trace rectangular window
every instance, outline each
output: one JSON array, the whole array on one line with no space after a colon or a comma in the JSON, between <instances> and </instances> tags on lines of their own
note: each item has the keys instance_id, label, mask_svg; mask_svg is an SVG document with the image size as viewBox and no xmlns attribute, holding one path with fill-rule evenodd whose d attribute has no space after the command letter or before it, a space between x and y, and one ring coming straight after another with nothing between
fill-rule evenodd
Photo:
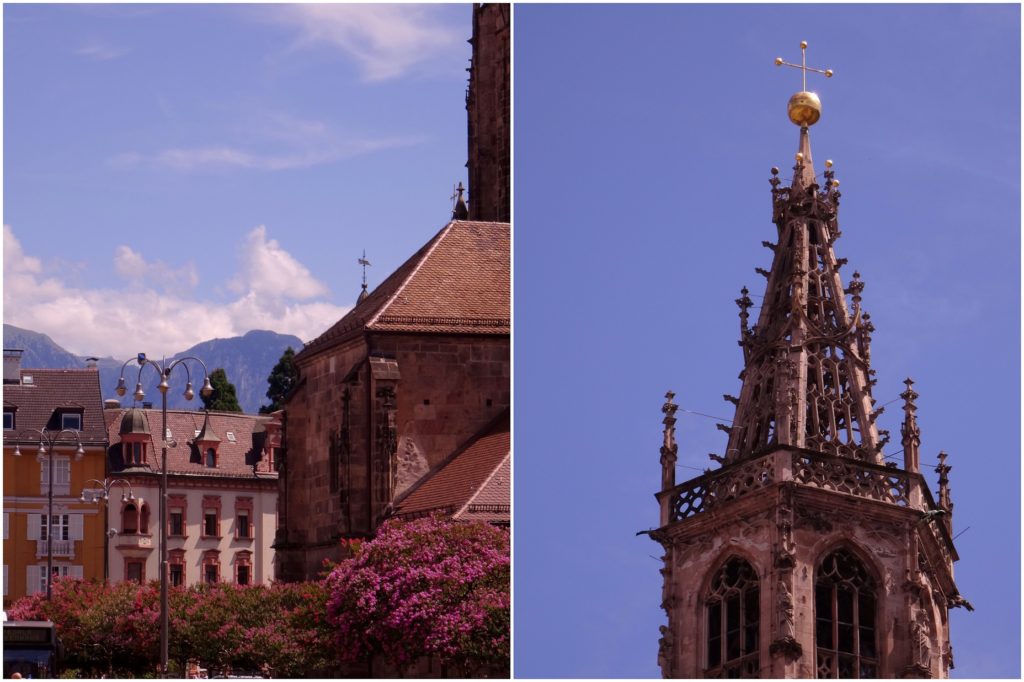
<instances>
[{"instance_id":1,"label":"rectangular window","mask_svg":"<svg viewBox=\"0 0 1024 682\"><path fill-rule=\"evenodd\" d=\"M54 465L53 478L53 493L59 495L65 495L70 494L71 470L71 465L70 458L65 456L54 456L52 459ZM47 495L49 488L49 467L51 459L47 456L42 460L40 470L40 494Z\"/></svg>"},{"instance_id":2,"label":"rectangular window","mask_svg":"<svg viewBox=\"0 0 1024 682\"><path fill-rule=\"evenodd\" d=\"M169 534L173 536L184 536L184 517L183 510L179 509L171 509L169 515L169 524L170 522Z\"/></svg>"},{"instance_id":3,"label":"rectangular window","mask_svg":"<svg viewBox=\"0 0 1024 682\"><path fill-rule=\"evenodd\" d=\"M143 582L144 570L144 563L140 561L129 561L126 566L126 580L136 582L141 584Z\"/></svg>"},{"instance_id":4,"label":"rectangular window","mask_svg":"<svg viewBox=\"0 0 1024 682\"><path fill-rule=\"evenodd\" d=\"M204 513L204 522L203 535L209 537L219 537L218 518L217 510L212 509L207 509Z\"/></svg>"},{"instance_id":5,"label":"rectangular window","mask_svg":"<svg viewBox=\"0 0 1024 682\"><path fill-rule=\"evenodd\" d=\"M170 584L175 587L183 585L183 564L169 564L169 576Z\"/></svg>"},{"instance_id":6,"label":"rectangular window","mask_svg":"<svg viewBox=\"0 0 1024 682\"><path fill-rule=\"evenodd\" d=\"M66 565L54 565L52 568L54 577L57 578L64 577L68 577L70 573L70 567ZM44 565L39 566L40 586L40 591L45 592L47 588L47 583L46 566Z\"/></svg>"},{"instance_id":7,"label":"rectangular window","mask_svg":"<svg viewBox=\"0 0 1024 682\"><path fill-rule=\"evenodd\" d=\"M69 515L52 515L52 523L54 534L53 536L54 540L66 540L70 539L70 520ZM40 540L47 540L48 536L48 525L46 522L46 516L44 513L41 517Z\"/></svg>"},{"instance_id":8,"label":"rectangular window","mask_svg":"<svg viewBox=\"0 0 1024 682\"><path fill-rule=\"evenodd\" d=\"M143 463L143 445L139 442L132 442L131 447L130 464L134 464L138 465Z\"/></svg>"},{"instance_id":9,"label":"rectangular window","mask_svg":"<svg viewBox=\"0 0 1024 682\"><path fill-rule=\"evenodd\" d=\"M82 426L82 415L78 413L61 413L61 429L81 430Z\"/></svg>"},{"instance_id":10,"label":"rectangular window","mask_svg":"<svg viewBox=\"0 0 1024 682\"><path fill-rule=\"evenodd\" d=\"M247 512L240 512L237 517L237 537L242 538L251 538L251 530L249 522L249 517Z\"/></svg>"},{"instance_id":11,"label":"rectangular window","mask_svg":"<svg viewBox=\"0 0 1024 682\"><path fill-rule=\"evenodd\" d=\"M4 430L13 430L15 427L15 420L14 418L15 414L13 410L4 410L4 419L3 426Z\"/></svg>"},{"instance_id":12,"label":"rectangular window","mask_svg":"<svg viewBox=\"0 0 1024 682\"><path fill-rule=\"evenodd\" d=\"M250 581L249 570L249 565L239 565L237 568L237 584L242 585L248 585Z\"/></svg>"},{"instance_id":13,"label":"rectangular window","mask_svg":"<svg viewBox=\"0 0 1024 682\"><path fill-rule=\"evenodd\" d=\"M218 566L215 564L206 564L204 567L204 581L208 584L215 584L218 580Z\"/></svg>"}]
</instances>

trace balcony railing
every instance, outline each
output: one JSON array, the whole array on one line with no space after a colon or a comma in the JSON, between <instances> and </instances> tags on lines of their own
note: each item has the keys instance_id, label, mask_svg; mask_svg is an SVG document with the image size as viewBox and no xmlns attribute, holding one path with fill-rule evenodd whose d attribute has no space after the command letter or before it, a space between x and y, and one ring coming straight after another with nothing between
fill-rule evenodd
<instances>
[{"instance_id":1,"label":"balcony railing","mask_svg":"<svg viewBox=\"0 0 1024 682\"><path fill-rule=\"evenodd\" d=\"M120 549L151 549L154 547L152 534L118 534L116 542L116 547Z\"/></svg>"},{"instance_id":2,"label":"balcony railing","mask_svg":"<svg viewBox=\"0 0 1024 682\"><path fill-rule=\"evenodd\" d=\"M52 553L54 557L73 558L75 554L75 541L71 540L61 540L53 539L52 544ZM48 553L48 540L41 539L37 541L37 558L47 557Z\"/></svg>"},{"instance_id":3,"label":"balcony railing","mask_svg":"<svg viewBox=\"0 0 1024 682\"><path fill-rule=\"evenodd\" d=\"M917 478L905 471L853 459L818 454L802 450L779 450L759 458L730 465L718 470L710 472L663 492L658 496L663 508L662 520L664 524L680 521L710 510L724 502L740 498L771 485L787 481L880 501L903 507L911 507L911 492Z\"/></svg>"}]
</instances>

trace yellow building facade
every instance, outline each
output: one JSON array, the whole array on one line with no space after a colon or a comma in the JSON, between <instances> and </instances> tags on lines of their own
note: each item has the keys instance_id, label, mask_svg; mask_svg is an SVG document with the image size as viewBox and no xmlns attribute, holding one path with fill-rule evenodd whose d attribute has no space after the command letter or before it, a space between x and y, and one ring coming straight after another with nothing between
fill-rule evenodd
<instances>
[{"instance_id":1,"label":"yellow building facade","mask_svg":"<svg viewBox=\"0 0 1024 682\"><path fill-rule=\"evenodd\" d=\"M81 502L83 489L96 489L105 476L107 443L98 370L94 368L61 370L20 368L20 352L5 350L3 398L4 417L3 592L4 609L23 596L46 591L48 557L55 575L104 580L104 540L108 526L104 522L103 503ZM52 518L47 524L52 463Z\"/></svg>"}]
</instances>

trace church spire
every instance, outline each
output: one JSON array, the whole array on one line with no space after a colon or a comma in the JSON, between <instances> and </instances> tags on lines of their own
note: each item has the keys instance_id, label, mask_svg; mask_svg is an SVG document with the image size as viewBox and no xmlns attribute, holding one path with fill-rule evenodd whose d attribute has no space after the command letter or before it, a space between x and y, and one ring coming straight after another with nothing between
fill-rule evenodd
<instances>
[{"instance_id":1,"label":"church spire","mask_svg":"<svg viewBox=\"0 0 1024 682\"><path fill-rule=\"evenodd\" d=\"M743 384L730 433L726 462L747 459L773 446L787 445L881 464L884 440L874 423L881 411L873 409L868 351L872 327L862 314L860 304L864 283L857 272L844 288L840 270L846 261L837 257L832 246L840 234L837 217L840 194L831 161L826 162L824 188L817 183L810 148L809 127L819 120L822 106L817 95L806 91L806 71L814 71L830 77L833 72L800 65L790 64L779 58L775 63L803 70L805 89L791 96L788 108L789 119L800 128L800 140L791 187L782 186L777 169L772 169L773 220L778 230L778 243L764 242L774 252L771 270L756 269L768 279L757 323L748 330L745 319L749 301L745 293L737 302L741 310L741 344L744 356Z\"/></svg>"}]
</instances>

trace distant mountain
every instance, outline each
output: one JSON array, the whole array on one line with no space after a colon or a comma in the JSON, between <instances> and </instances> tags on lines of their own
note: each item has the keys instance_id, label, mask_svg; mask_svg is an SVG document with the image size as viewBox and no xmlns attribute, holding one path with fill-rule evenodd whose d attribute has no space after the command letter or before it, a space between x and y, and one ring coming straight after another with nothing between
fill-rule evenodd
<instances>
[{"instance_id":1,"label":"distant mountain","mask_svg":"<svg viewBox=\"0 0 1024 682\"><path fill-rule=\"evenodd\" d=\"M44 334L16 327L12 325L3 324L3 335L4 349L20 349L24 351L22 358L22 366L34 368L68 368L85 367L84 361L56 344L50 337Z\"/></svg>"},{"instance_id":2,"label":"distant mountain","mask_svg":"<svg viewBox=\"0 0 1024 682\"><path fill-rule=\"evenodd\" d=\"M299 338L270 331L253 330L240 337L205 341L171 357L167 361L187 356L200 357L210 372L221 367L234 385L239 402L245 412L254 413L266 402L267 377L286 348L290 346L297 351L304 346ZM86 366L85 356L75 356L59 346L46 335L4 324L4 348L23 348L22 366L41 368L77 368ZM187 372L179 366L171 374L168 407L176 409L201 409L202 405L198 395L202 382L202 369L197 363L187 362L196 395L191 403L183 398ZM124 361L107 357L97 360L103 399L117 398L116 389ZM159 407L158 375L151 367L141 375L145 400ZM126 367L124 375L128 392L121 400L123 405L130 405L139 376L138 365L133 362Z\"/></svg>"}]
</instances>

